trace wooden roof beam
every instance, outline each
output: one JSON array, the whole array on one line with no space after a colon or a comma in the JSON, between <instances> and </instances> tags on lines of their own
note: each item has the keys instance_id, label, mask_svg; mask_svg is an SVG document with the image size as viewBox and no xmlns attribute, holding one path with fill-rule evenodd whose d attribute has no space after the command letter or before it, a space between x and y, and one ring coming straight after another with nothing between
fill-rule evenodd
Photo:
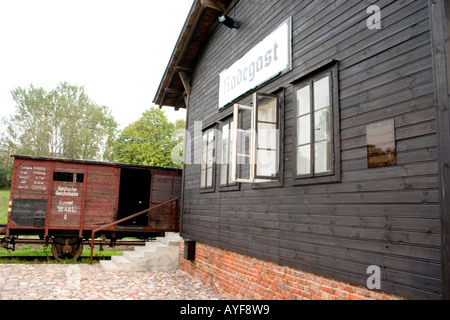
<instances>
[{"instance_id":1,"label":"wooden roof beam","mask_svg":"<svg viewBox=\"0 0 450 320\"><path fill-rule=\"evenodd\" d=\"M166 88L163 93L161 101L159 104L159 108L161 109L164 104L164 103L166 99L166 95L169 93L175 94L177 95L181 95L185 92L184 91L176 89L170 88Z\"/></svg>"},{"instance_id":2,"label":"wooden roof beam","mask_svg":"<svg viewBox=\"0 0 450 320\"><path fill-rule=\"evenodd\" d=\"M191 94L191 88L189 78L188 76L185 72L181 71L180 70L179 75L181 80L183 84L186 93L189 97Z\"/></svg>"},{"instance_id":3,"label":"wooden roof beam","mask_svg":"<svg viewBox=\"0 0 450 320\"><path fill-rule=\"evenodd\" d=\"M222 13L223 13L226 8L225 4L221 2L219 2L212 0L201 0L201 5L205 8L210 8L218 11Z\"/></svg>"},{"instance_id":4,"label":"wooden roof beam","mask_svg":"<svg viewBox=\"0 0 450 320\"><path fill-rule=\"evenodd\" d=\"M189 45L193 42L198 42L198 36L203 42L208 38L208 33L205 34L204 29L200 35L197 27L208 20L204 20L204 16L214 12L217 16L225 14L234 4L239 2L239 0L211 0L194 0L193 5L173 51L171 57L156 93L153 102L161 107L167 102L167 100L165 88L169 87L177 74L179 75L183 84L186 93L190 94L190 86L187 85L186 78L189 79L188 75L192 72L187 64L192 63L191 61L186 62L184 67L179 66L189 49ZM209 21L206 27L210 29L215 27L219 23L217 19L213 22ZM180 76L180 71L186 74ZM168 102L172 107L174 103ZM182 94L179 98L183 98Z\"/></svg>"}]
</instances>

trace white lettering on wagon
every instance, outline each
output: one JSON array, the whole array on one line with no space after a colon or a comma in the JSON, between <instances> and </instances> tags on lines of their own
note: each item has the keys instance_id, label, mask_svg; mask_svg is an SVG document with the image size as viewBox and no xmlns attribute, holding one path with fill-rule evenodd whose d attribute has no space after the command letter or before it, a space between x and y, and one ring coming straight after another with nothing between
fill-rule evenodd
<instances>
[{"instance_id":1,"label":"white lettering on wagon","mask_svg":"<svg viewBox=\"0 0 450 320\"><path fill-rule=\"evenodd\" d=\"M291 18L288 18L274 31L254 47L227 69L220 73L219 104L219 110L225 107L243 95L252 90L278 76L291 70L292 66L292 46L291 42L292 36Z\"/></svg>"},{"instance_id":2,"label":"white lettering on wagon","mask_svg":"<svg viewBox=\"0 0 450 320\"><path fill-rule=\"evenodd\" d=\"M70 215L79 215L80 213L80 203L76 203L72 200L73 201L67 201L61 200L57 203L56 207L57 211L54 213L60 214L64 214L64 219L66 220L69 214Z\"/></svg>"},{"instance_id":3,"label":"white lettering on wagon","mask_svg":"<svg viewBox=\"0 0 450 320\"><path fill-rule=\"evenodd\" d=\"M77 188L73 187L66 187L58 186L57 190L55 191L55 195L60 196L78 197L79 195Z\"/></svg>"},{"instance_id":4,"label":"white lettering on wagon","mask_svg":"<svg viewBox=\"0 0 450 320\"><path fill-rule=\"evenodd\" d=\"M34 166L23 164L18 167L18 184L17 188L25 190L30 189L34 191L46 191L47 187L45 183L48 179L48 168L41 166Z\"/></svg>"}]
</instances>

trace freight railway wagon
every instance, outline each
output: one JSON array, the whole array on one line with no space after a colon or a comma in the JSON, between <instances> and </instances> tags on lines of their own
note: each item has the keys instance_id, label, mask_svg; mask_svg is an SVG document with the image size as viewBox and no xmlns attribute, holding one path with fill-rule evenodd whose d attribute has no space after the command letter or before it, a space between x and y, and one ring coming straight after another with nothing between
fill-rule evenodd
<instances>
[{"instance_id":1,"label":"freight railway wagon","mask_svg":"<svg viewBox=\"0 0 450 320\"><path fill-rule=\"evenodd\" d=\"M7 225L0 225L1 243L3 247L12 248L18 243L31 243L39 241L45 244L51 244L53 256L59 260L67 258L78 258L82 252L83 242L99 238L113 246L117 241L126 237L134 237L142 240L161 235L167 231L179 231L179 199L181 192L181 169L79 160L11 155L15 158ZM28 235L40 236L33 238Z\"/></svg>"}]
</instances>

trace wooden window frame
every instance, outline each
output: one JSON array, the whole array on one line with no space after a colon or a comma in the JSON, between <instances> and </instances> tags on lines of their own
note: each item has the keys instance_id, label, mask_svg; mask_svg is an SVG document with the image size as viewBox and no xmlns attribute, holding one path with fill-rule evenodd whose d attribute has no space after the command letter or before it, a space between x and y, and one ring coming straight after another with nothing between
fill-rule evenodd
<instances>
[{"instance_id":1,"label":"wooden window frame","mask_svg":"<svg viewBox=\"0 0 450 320\"><path fill-rule=\"evenodd\" d=\"M256 189L261 188L281 187L283 184L283 174L284 142L284 92L285 92L284 88L281 88L274 93L268 94L257 92L253 93L252 100L253 102L251 106L247 106L238 104L234 104L233 119L234 126L233 131L234 151L232 163L232 176L237 183L247 183L252 184L252 188ZM257 129L256 121L258 112L257 103L257 99L258 95L268 97L276 98L276 128L278 133L277 142L278 169L276 175L272 177L264 177L261 179L256 174L257 159L256 159ZM251 159L250 164L250 179L236 179L237 147L236 142L237 140L238 120L238 109L242 107L252 110L251 122L251 138L250 155Z\"/></svg>"},{"instance_id":2,"label":"wooden window frame","mask_svg":"<svg viewBox=\"0 0 450 320\"><path fill-rule=\"evenodd\" d=\"M233 128L232 123L234 126L234 119L232 115L220 121L220 131L218 131L218 137L219 145L217 150L217 154L220 160L218 164L219 178L219 182L218 184L220 192L231 191L236 191L240 190L240 183L234 182L231 181L232 169L232 154L231 152L233 149L232 139L233 135ZM223 163L223 149L224 127L229 125L228 134L229 132L228 143L228 151L227 163ZM227 165L227 181L224 185L222 182L222 166Z\"/></svg>"},{"instance_id":3,"label":"wooden window frame","mask_svg":"<svg viewBox=\"0 0 450 320\"><path fill-rule=\"evenodd\" d=\"M275 181L279 179L280 172L279 171L279 163L277 163L278 167L277 171L275 176L266 176L258 175L258 144L257 146L259 136L258 127L258 123L266 123L262 121L259 121L259 105L257 105L258 96L259 97L271 98L276 99L276 110L275 121L276 131L278 135L279 135L280 122L279 107L279 99L277 95L267 94L256 92L253 97L253 105L258 107L254 107L254 127L253 129L255 134L254 155L254 180L265 180L264 183L266 182ZM280 145L279 136L278 136L276 140L276 147L275 152L277 152L277 161L280 162ZM274 124L271 121L270 124Z\"/></svg>"},{"instance_id":4,"label":"wooden window frame","mask_svg":"<svg viewBox=\"0 0 450 320\"><path fill-rule=\"evenodd\" d=\"M59 182L76 183L84 183L84 173L76 172L57 171L53 171L53 179L51 179L55 182ZM70 180L66 178L70 176Z\"/></svg>"},{"instance_id":5,"label":"wooden window frame","mask_svg":"<svg viewBox=\"0 0 450 320\"><path fill-rule=\"evenodd\" d=\"M200 180L199 184L200 188L199 188L201 193L215 192L216 176L216 168L215 164L216 164L215 158L216 154L216 143L217 137L216 130L216 125L205 128L202 131L202 146L201 153L200 176ZM208 143L207 147L206 156L206 167L208 162L208 152L212 147L212 153L211 176L211 185L207 185L208 177L207 173L209 168L207 166L205 170L204 182L204 186L202 183L202 176L204 156L203 155L203 143L205 135ZM213 138L210 145L208 141L208 137L212 132Z\"/></svg>"},{"instance_id":6,"label":"wooden window frame","mask_svg":"<svg viewBox=\"0 0 450 320\"><path fill-rule=\"evenodd\" d=\"M340 142L339 98L338 75L338 65L335 63L332 65L305 76L294 84L294 96L296 97L297 92L306 86L310 85L310 99L311 103L310 108L310 144L311 148L310 165L310 174L297 174L297 159L298 155L297 151L298 145L298 119L301 115L298 114L298 102L295 98L294 117L294 146L293 150L294 156L294 180L293 185L297 186L315 184L341 182L341 165ZM324 76L329 75L330 105L330 129L331 157L330 171L317 173L314 173L314 147L315 143L314 138L314 108L313 103L314 99L313 92L313 82L326 77Z\"/></svg>"}]
</instances>

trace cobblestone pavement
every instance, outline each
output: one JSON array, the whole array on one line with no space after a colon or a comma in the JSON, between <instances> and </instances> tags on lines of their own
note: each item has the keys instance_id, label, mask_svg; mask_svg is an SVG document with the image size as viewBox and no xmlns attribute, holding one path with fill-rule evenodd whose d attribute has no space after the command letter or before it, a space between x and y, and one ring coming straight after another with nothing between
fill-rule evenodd
<instances>
[{"instance_id":1,"label":"cobblestone pavement","mask_svg":"<svg viewBox=\"0 0 450 320\"><path fill-rule=\"evenodd\" d=\"M90 265L77 264L65 265L41 264L1 264L0 269L0 300L215 300L230 299L228 295L221 294L211 287L205 285L182 271L156 272L126 272L112 273L104 272L98 264Z\"/></svg>"}]
</instances>

